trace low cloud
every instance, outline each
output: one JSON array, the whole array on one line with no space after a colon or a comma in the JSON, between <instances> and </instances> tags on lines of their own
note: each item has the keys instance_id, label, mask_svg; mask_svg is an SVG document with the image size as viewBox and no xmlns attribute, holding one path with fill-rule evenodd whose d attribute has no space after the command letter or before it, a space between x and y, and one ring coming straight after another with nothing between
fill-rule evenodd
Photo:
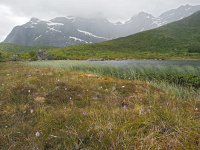
<instances>
[{"instance_id":1,"label":"low cloud","mask_svg":"<svg viewBox=\"0 0 200 150\"><path fill-rule=\"evenodd\" d=\"M0 16L1 20L0 22L1 26L0 31L0 41L4 40L5 39L7 34L11 31L14 26L22 24L27 21L28 21L28 18L24 16L19 16L14 14L9 7L2 5L0 5Z\"/></svg>"}]
</instances>

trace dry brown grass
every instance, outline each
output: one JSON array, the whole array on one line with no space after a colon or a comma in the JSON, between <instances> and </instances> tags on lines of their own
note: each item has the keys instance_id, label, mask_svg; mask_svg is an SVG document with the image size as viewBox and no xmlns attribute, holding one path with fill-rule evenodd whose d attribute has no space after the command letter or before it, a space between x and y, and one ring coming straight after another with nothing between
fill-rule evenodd
<instances>
[{"instance_id":1,"label":"dry brown grass","mask_svg":"<svg viewBox=\"0 0 200 150\"><path fill-rule=\"evenodd\" d=\"M163 89L158 89L147 83L140 81L133 81L121 80L112 78L86 74L79 72L71 72L59 69L36 68L24 66L19 63L5 63L0 63L0 132L0 149L4 150L11 149L21 150L30 149L145 149L200 149L200 102L194 99L188 99L188 101L182 101L178 100ZM122 108L123 101L128 106L127 109Z\"/></svg>"}]
</instances>

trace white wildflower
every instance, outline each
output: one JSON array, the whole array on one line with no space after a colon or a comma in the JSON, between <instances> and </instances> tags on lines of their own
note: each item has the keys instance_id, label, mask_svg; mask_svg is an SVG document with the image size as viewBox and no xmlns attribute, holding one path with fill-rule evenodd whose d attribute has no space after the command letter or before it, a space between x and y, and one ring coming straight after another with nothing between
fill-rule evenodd
<instances>
[{"instance_id":1,"label":"white wildflower","mask_svg":"<svg viewBox=\"0 0 200 150\"><path fill-rule=\"evenodd\" d=\"M39 131L37 131L35 135L36 137L40 137L40 135L41 135Z\"/></svg>"},{"instance_id":2,"label":"white wildflower","mask_svg":"<svg viewBox=\"0 0 200 150\"><path fill-rule=\"evenodd\" d=\"M56 138L58 137L54 135L50 135L51 137Z\"/></svg>"},{"instance_id":3,"label":"white wildflower","mask_svg":"<svg viewBox=\"0 0 200 150\"><path fill-rule=\"evenodd\" d=\"M30 111L31 115L34 111L32 108Z\"/></svg>"}]
</instances>

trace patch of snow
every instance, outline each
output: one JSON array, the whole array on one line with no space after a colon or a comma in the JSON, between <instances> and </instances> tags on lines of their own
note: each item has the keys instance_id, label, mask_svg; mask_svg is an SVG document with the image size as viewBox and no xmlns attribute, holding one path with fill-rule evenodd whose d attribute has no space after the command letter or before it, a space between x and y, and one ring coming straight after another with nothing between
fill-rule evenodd
<instances>
[{"instance_id":1,"label":"patch of snow","mask_svg":"<svg viewBox=\"0 0 200 150\"><path fill-rule=\"evenodd\" d=\"M182 17L178 20L181 20L185 17Z\"/></svg>"},{"instance_id":2,"label":"patch of snow","mask_svg":"<svg viewBox=\"0 0 200 150\"><path fill-rule=\"evenodd\" d=\"M163 25L163 23L157 21L153 21L152 25L153 24L154 24L158 26L159 27Z\"/></svg>"},{"instance_id":3,"label":"patch of snow","mask_svg":"<svg viewBox=\"0 0 200 150\"><path fill-rule=\"evenodd\" d=\"M43 36L41 35L37 37L33 40L37 40L41 37Z\"/></svg>"},{"instance_id":4,"label":"patch of snow","mask_svg":"<svg viewBox=\"0 0 200 150\"><path fill-rule=\"evenodd\" d=\"M161 18L156 18L154 19L152 24L155 24L159 27L163 25L164 24L165 24L162 20L161 22Z\"/></svg>"},{"instance_id":5,"label":"patch of snow","mask_svg":"<svg viewBox=\"0 0 200 150\"><path fill-rule=\"evenodd\" d=\"M74 19L76 18L72 16L68 16L64 18L70 19Z\"/></svg>"},{"instance_id":6,"label":"patch of snow","mask_svg":"<svg viewBox=\"0 0 200 150\"><path fill-rule=\"evenodd\" d=\"M33 25L37 25L38 23L31 21L30 23Z\"/></svg>"},{"instance_id":7,"label":"patch of snow","mask_svg":"<svg viewBox=\"0 0 200 150\"><path fill-rule=\"evenodd\" d=\"M65 24L61 23L48 22L47 25L52 26L63 26Z\"/></svg>"},{"instance_id":8,"label":"patch of snow","mask_svg":"<svg viewBox=\"0 0 200 150\"><path fill-rule=\"evenodd\" d=\"M111 21L112 24L116 26L120 26L125 24L125 22L114 22L112 23Z\"/></svg>"},{"instance_id":9,"label":"patch of snow","mask_svg":"<svg viewBox=\"0 0 200 150\"><path fill-rule=\"evenodd\" d=\"M34 26L30 25L28 26L24 27L26 28L36 28Z\"/></svg>"},{"instance_id":10,"label":"patch of snow","mask_svg":"<svg viewBox=\"0 0 200 150\"><path fill-rule=\"evenodd\" d=\"M144 26L140 31L141 32L145 30Z\"/></svg>"},{"instance_id":11,"label":"patch of snow","mask_svg":"<svg viewBox=\"0 0 200 150\"><path fill-rule=\"evenodd\" d=\"M61 34L61 31L55 29L50 27L46 27L50 30L56 32L60 32ZM47 30L47 32L48 32L48 31Z\"/></svg>"},{"instance_id":12,"label":"patch of snow","mask_svg":"<svg viewBox=\"0 0 200 150\"><path fill-rule=\"evenodd\" d=\"M68 16L64 18L71 20L73 22L77 21L76 20L76 18L72 16Z\"/></svg>"},{"instance_id":13,"label":"patch of snow","mask_svg":"<svg viewBox=\"0 0 200 150\"><path fill-rule=\"evenodd\" d=\"M124 23L125 24L129 24L133 22L134 22L135 17L134 19L132 16L132 18Z\"/></svg>"},{"instance_id":14,"label":"patch of snow","mask_svg":"<svg viewBox=\"0 0 200 150\"><path fill-rule=\"evenodd\" d=\"M88 43L88 42L83 40L76 37L72 37L71 36L68 38L75 40L73 41L85 42L83 43Z\"/></svg>"},{"instance_id":15,"label":"patch of snow","mask_svg":"<svg viewBox=\"0 0 200 150\"><path fill-rule=\"evenodd\" d=\"M91 36L97 38L104 39L108 40L108 38L97 36L89 32L81 30L78 29L78 31L86 35Z\"/></svg>"},{"instance_id":16,"label":"patch of snow","mask_svg":"<svg viewBox=\"0 0 200 150\"><path fill-rule=\"evenodd\" d=\"M191 10L191 7L189 7L185 9L186 11Z\"/></svg>"},{"instance_id":17,"label":"patch of snow","mask_svg":"<svg viewBox=\"0 0 200 150\"><path fill-rule=\"evenodd\" d=\"M108 20L108 22L112 24L118 26L116 25L121 25L126 24L124 23L128 20L122 20L116 21Z\"/></svg>"}]
</instances>

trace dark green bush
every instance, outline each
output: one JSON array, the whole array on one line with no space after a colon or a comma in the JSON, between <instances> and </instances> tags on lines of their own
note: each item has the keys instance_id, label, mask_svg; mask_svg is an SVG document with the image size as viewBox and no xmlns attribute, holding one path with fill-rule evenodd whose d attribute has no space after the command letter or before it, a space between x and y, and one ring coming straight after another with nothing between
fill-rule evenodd
<instances>
[{"instance_id":1,"label":"dark green bush","mask_svg":"<svg viewBox=\"0 0 200 150\"><path fill-rule=\"evenodd\" d=\"M188 52L191 53L200 53L200 44L196 45L193 45L188 48Z\"/></svg>"}]
</instances>

